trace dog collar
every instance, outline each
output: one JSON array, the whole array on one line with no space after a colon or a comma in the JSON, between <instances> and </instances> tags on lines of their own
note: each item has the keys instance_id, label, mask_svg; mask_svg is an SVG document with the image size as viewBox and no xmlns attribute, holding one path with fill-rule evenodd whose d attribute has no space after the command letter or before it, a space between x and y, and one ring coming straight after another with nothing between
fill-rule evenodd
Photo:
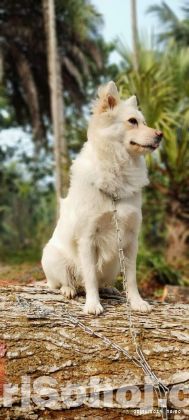
<instances>
[{"instance_id":1,"label":"dog collar","mask_svg":"<svg viewBox=\"0 0 189 420\"><path fill-rule=\"evenodd\" d=\"M118 194L112 195L110 194L105 191L106 190L100 189L100 193L101 192L107 196L108 197L112 199L110 200L116 201L121 199L122 198L117 195Z\"/></svg>"},{"instance_id":2,"label":"dog collar","mask_svg":"<svg viewBox=\"0 0 189 420\"><path fill-rule=\"evenodd\" d=\"M95 186L99 191L104 194L109 198L114 201L120 200L122 197L120 196L117 195L119 194L112 194L112 195L106 191L100 188L98 189L98 188L93 181L92 183L91 181L91 185Z\"/></svg>"}]
</instances>

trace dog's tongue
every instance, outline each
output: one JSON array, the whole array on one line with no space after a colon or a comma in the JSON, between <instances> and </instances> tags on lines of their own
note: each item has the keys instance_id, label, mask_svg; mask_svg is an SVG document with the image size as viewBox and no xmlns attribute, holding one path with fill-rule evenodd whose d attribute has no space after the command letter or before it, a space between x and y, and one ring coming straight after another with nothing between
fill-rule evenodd
<instances>
[{"instance_id":1,"label":"dog's tongue","mask_svg":"<svg viewBox=\"0 0 189 420\"><path fill-rule=\"evenodd\" d=\"M154 148L158 148L160 146L158 145L153 145Z\"/></svg>"}]
</instances>

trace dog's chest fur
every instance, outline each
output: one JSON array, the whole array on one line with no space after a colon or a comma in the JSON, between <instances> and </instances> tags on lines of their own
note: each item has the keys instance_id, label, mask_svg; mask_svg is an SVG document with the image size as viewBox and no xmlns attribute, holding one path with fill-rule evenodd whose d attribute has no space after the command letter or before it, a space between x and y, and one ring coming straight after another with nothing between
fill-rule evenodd
<instances>
[{"instance_id":1,"label":"dog's chest fur","mask_svg":"<svg viewBox=\"0 0 189 420\"><path fill-rule=\"evenodd\" d=\"M97 255L98 267L101 271L103 264L117 258L118 254L118 248L117 233L115 221L113 211L113 205L112 207L112 211L110 210L100 215L98 219L96 224L96 228L94 238ZM133 236L138 235L140 228L142 218L141 211L141 195L138 193L133 201L132 197L132 205L129 199L123 200L119 200L116 202L117 214L119 221L119 225L120 233L122 238L122 242L123 248L127 249L131 244L133 240Z\"/></svg>"}]
</instances>

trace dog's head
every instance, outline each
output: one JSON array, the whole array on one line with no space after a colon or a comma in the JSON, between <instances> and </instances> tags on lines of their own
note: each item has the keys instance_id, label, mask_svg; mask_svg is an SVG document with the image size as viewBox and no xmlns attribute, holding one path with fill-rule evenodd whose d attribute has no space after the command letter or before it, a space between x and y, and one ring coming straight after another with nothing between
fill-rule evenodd
<instances>
[{"instance_id":1,"label":"dog's head","mask_svg":"<svg viewBox=\"0 0 189 420\"><path fill-rule=\"evenodd\" d=\"M116 84L112 81L105 85L98 88L98 98L95 102L92 111L93 114L89 128L89 134L97 128L104 129L110 128L109 129L110 138L122 142L125 146L128 153L133 156L149 154L158 148L163 136L163 132L147 127L143 114L138 110L136 97L133 96L124 101L120 99Z\"/></svg>"}]
</instances>

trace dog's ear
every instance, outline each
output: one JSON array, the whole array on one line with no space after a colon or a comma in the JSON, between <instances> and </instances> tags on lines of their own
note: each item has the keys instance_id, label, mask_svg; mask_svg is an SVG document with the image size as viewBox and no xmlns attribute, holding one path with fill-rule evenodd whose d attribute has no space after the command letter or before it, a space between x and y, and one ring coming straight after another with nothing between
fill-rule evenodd
<instances>
[{"instance_id":1,"label":"dog's ear","mask_svg":"<svg viewBox=\"0 0 189 420\"><path fill-rule=\"evenodd\" d=\"M129 106L131 106L137 109L138 109L137 100L136 96L134 95L132 96L124 102Z\"/></svg>"},{"instance_id":2,"label":"dog's ear","mask_svg":"<svg viewBox=\"0 0 189 420\"><path fill-rule=\"evenodd\" d=\"M100 114L108 110L109 109L114 109L114 108L120 101L119 93L115 84L112 80L108 84L100 86L98 89L98 96L99 98L95 101L94 106L92 111L93 113L97 112Z\"/></svg>"}]
</instances>

